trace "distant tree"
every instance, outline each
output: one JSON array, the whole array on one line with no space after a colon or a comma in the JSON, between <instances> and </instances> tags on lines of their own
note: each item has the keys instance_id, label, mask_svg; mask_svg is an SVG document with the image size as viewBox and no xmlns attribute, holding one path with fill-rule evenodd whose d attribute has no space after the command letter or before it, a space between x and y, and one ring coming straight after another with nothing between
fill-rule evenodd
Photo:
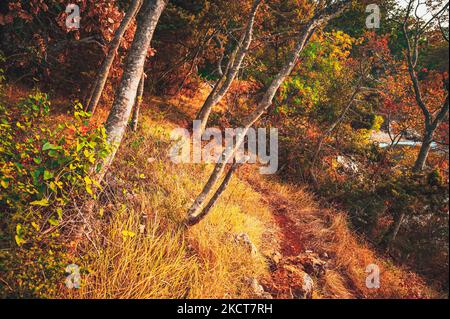
<instances>
[{"instance_id":1,"label":"distant tree","mask_svg":"<svg viewBox=\"0 0 450 319\"><path fill-rule=\"evenodd\" d=\"M434 139L435 132L448 115L449 109L448 84L448 78L440 85L445 86L447 93L444 99L437 106L427 102L423 97L423 92L417 70L419 57L421 52L420 43L431 25L435 22L440 20L443 15L447 13L449 3L443 3L440 1L433 3L435 7L441 5L440 9L434 11L428 7L430 18L424 22L418 15L419 7L424 4L421 1L409 0L403 20L401 24L402 33L406 42L406 59L408 68L408 72L411 79L415 100L417 105L423 114L424 120L424 129L421 147L416 161L413 168L413 172L419 172L423 170ZM410 16L414 13L414 17Z\"/></svg>"}]
</instances>

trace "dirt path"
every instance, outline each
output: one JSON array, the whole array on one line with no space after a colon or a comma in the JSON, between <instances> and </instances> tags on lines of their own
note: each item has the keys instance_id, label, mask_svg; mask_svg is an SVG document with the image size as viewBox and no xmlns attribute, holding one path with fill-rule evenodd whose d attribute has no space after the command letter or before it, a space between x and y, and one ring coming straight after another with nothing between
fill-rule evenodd
<instances>
[{"instance_id":1,"label":"dirt path","mask_svg":"<svg viewBox=\"0 0 450 319\"><path fill-rule=\"evenodd\" d=\"M280 249L276 252L276 256L269 256L269 260L271 267L271 274L270 278L265 278L261 280L262 287L275 298L313 298L313 288L308 286L308 281L312 281L311 276L319 276L324 274L324 268L325 263L315 254L310 249L310 234L307 230L307 223L314 220L310 218L316 213L313 210L309 212L309 207L301 207L301 203L297 203L281 193L272 188L270 184L266 184L258 178L254 178L252 174L245 174L246 179L255 191L261 194L264 200L271 209L278 230L277 243Z\"/></svg>"},{"instance_id":2,"label":"dirt path","mask_svg":"<svg viewBox=\"0 0 450 319\"><path fill-rule=\"evenodd\" d=\"M280 195L271 191L272 190L260 187L257 190L265 199L267 201L279 228L281 233L280 243L281 253L284 256L296 256L304 251L302 234L294 222L289 216L289 211L295 209L288 200L284 198Z\"/></svg>"}]
</instances>

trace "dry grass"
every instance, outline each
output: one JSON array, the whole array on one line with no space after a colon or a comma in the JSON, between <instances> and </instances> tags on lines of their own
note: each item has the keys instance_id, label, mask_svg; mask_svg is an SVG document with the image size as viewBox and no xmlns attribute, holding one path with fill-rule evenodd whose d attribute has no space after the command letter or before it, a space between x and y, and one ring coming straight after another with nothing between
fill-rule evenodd
<instances>
[{"instance_id":1,"label":"dry grass","mask_svg":"<svg viewBox=\"0 0 450 319\"><path fill-rule=\"evenodd\" d=\"M282 201L284 206L288 206L286 213L295 224L298 237L302 242L304 250L311 250L320 254L326 253L329 257L328 264L328 270L323 278L317 279L317 290L315 294L315 298L436 298L440 297L438 293L429 288L419 276L405 268L394 265L388 257L377 254L362 238L358 238L350 229L347 217L344 213L329 209L320 209L311 194L297 186L280 184L278 180L262 180L250 171L242 174L246 178L261 192L267 194L269 202ZM366 267L371 264L376 264L380 269L380 289L367 289L366 284Z\"/></svg>"},{"instance_id":2,"label":"dry grass","mask_svg":"<svg viewBox=\"0 0 450 319\"><path fill-rule=\"evenodd\" d=\"M242 232L246 233L257 247L262 247L264 234L270 227L271 218L269 210L261 204L260 196L245 183L235 178L207 219L199 225L186 230L181 226L188 207L201 187L212 167L204 165L198 166L183 164L175 165L165 156L170 144L169 135L173 125L162 122L160 114L153 113L151 117L146 115L141 122L142 126L138 133L129 136L123 144L110 175L106 177L107 184L96 211L103 211L103 231L92 236L92 242L83 253L89 256L87 266L90 272L83 276L83 285L74 298L210 298L254 297L247 278L263 276L267 274L266 264L261 256L252 256L249 251L235 241L235 236Z\"/></svg>"},{"instance_id":3,"label":"dry grass","mask_svg":"<svg viewBox=\"0 0 450 319\"><path fill-rule=\"evenodd\" d=\"M376 253L350 230L345 214L329 210L321 210L310 193L296 186L284 184L276 180L265 180L250 167L241 168L240 178L234 177L229 187L209 216L200 224L187 230L180 226L188 208L201 188L213 166L207 165L175 165L168 160L167 151L170 145L169 134L174 125L187 125L194 111L189 105L200 103L186 100L171 101L153 99L151 107L147 107L138 132L126 138L107 180L107 185L96 210L103 212L101 231L92 236L90 243L79 253L88 255L86 266L88 273L83 276L83 287L72 297L79 298L237 298L254 297L247 278L271 277L262 255L253 256L233 239L236 235L244 231L263 254L280 248L273 243L273 237L282 236L283 225L277 225L272 212L281 208L295 225L298 237L290 239L301 243L302 249L329 254L328 270L323 278L318 279L314 298L403 298L436 297L417 275L394 265ZM381 267L381 288L373 290L365 288L366 268L370 263ZM96 122L100 122L107 113L100 111Z\"/></svg>"},{"instance_id":4,"label":"dry grass","mask_svg":"<svg viewBox=\"0 0 450 319\"><path fill-rule=\"evenodd\" d=\"M60 298L239 298L254 297L248 278L270 278L264 256L283 248L283 240L298 244L294 250L311 250L320 254L328 253L328 270L322 278L316 278L315 298L421 298L440 297L425 284L416 274L395 265L354 234L349 228L346 215L342 212L320 209L311 194L297 185L287 185L275 179L266 179L247 166L240 169L239 177L235 176L210 215L197 226L185 230L182 224L187 210L211 171L212 165L175 165L168 159L167 152L171 144L168 134L177 125L187 126L196 109L191 105L201 105L201 96L193 99L181 98L174 101L153 98L150 105L144 102L144 113L138 133L130 134L123 143L113 166L106 178L106 185L98 201L94 204L95 220L91 226L94 231L87 233L77 252L82 268L82 287L77 291L62 289ZM366 266L374 263L381 268L381 289L366 288ZM254 256L234 239L238 233L246 233L258 249L259 254ZM67 120L64 99L57 99L52 105L61 105L61 110L53 115L54 123ZM99 109L91 125L100 125L109 113L104 109ZM20 88L9 94L17 99L27 94L27 90ZM281 214L289 219L289 225L277 217Z\"/></svg>"}]
</instances>

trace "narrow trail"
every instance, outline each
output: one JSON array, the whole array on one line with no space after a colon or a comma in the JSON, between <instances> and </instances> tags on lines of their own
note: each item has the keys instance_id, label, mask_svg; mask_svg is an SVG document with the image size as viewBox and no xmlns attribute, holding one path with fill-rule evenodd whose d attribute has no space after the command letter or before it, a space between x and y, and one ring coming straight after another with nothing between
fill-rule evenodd
<instances>
[{"instance_id":1,"label":"narrow trail","mask_svg":"<svg viewBox=\"0 0 450 319\"><path fill-rule=\"evenodd\" d=\"M308 284L305 280L305 274L317 275L323 271L321 260L310 254L313 247L309 246L311 243L310 239L311 234L306 230L308 223L314 222L315 218L311 218L316 212L308 207L301 207L300 204L291 200L284 195L250 174L246 174L245 178L254 190L261 194L263 200L269 207L272 212L277 227L279 231L277 241L279 246L278 257L272 258L271 276L262 280L261 282L265 290L271 294L274 298L312 298L312 292L306 287Z\"/></svg>"},{"instance_id":2,"label":"narrow trail","mask_svg":"<svg viewBox=\"0 0 450 319\"><path fill-rule=\"evenodd\" d=\"M281 252L283 256L296 256L304 251L302 234L294 222L289 216L289 211L295 209L288 200L284 198L280 195L271 191L270 189L259 187L257 190L266 200L280 229L282 236L280 244L281 244Z\"/></svg>"},{"instance_id":3,"label":"narrow trail","mask_svg":"<svg viewBox=\"0 0 450 319\"><path fill-rule=\"evenodd\" d=\"M266 178L255 172L255 166L242 165L236 174L238 178L245 182L256 192L260 194L263 206L271 211L273 218L264 235L261 254L266 260L270 270L266 278L258 278L260 286L274 298L401 298L405 296L419 296L424 286L420 279L411 282L411 272L397 267L386 261L383 256L378 256L371 247L353 233L349 227L346 213L329 209L321 209L319 200L300 185L288 185L277 179ZM180 100L174 105L173 101L153 100L152 108L156 107L177 126L188 127L195 109L192 99ZM380 290L368 290L366 286L366 266L374 263L384 268L383 279L386 284ZM313 281L313 288L309 290L309 285L308 278Z\"/></svg>"}]
</instances>

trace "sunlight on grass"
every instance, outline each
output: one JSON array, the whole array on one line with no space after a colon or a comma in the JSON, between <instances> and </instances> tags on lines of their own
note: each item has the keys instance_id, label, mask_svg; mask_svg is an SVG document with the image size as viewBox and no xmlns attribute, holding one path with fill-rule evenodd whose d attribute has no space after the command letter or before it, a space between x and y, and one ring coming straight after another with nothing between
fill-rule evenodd
<instances>
[{"instance_id":1,"label":"sunlight on grass","mask_svg":"<svg viewBox=\"0 0 450 319\"><path fill-rule=\"evenodd\" d=\"M261 247L263 235L271 219L269 210L262 204L260 195L235 177L219 202L205 221L189 229L184 229L182 225L187 209L212 167L203 165L176 165L170 162L165 153L170 144L169 135L172 126L160 122L156 123L147 115L142 122L142 129L135 135L129 137L123 145L113 169L114 178L108 176L104 202L98 208L104 212L105 230L95 237L97 250L91 249L89 253L89 273L84 278L82 289L73 298L214 298L253 297L249 282L249 278L257 278L267 273L265 261L260 254L255 256L235 240L236 235L245 232L257 247Z\"/></svg>"}]
</instances>

